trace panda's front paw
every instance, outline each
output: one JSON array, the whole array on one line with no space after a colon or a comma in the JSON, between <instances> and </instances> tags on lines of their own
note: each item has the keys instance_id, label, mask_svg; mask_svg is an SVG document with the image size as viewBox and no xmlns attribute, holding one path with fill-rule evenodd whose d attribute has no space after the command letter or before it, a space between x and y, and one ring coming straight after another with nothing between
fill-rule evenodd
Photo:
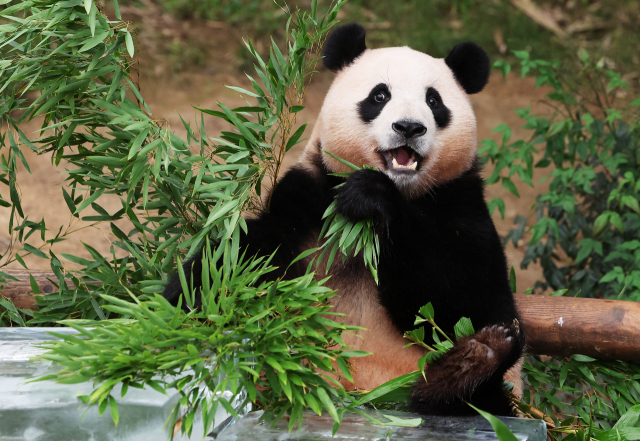
<instances>
[{"instance_id":1,"label":"panda's front paw","mask_svg":"<svg viewBox=\"0 0 640 441\"><path fill-rule=\"evenodd\" d=\"M404 202L403 197L391 179L381 172L369 169L364 169L352 173L340 191L337 200L337 211L350 220L355 222L366 219L372 219L382 225L389 225L394 218L401 214Z\"/></svg>"}]
</instances>

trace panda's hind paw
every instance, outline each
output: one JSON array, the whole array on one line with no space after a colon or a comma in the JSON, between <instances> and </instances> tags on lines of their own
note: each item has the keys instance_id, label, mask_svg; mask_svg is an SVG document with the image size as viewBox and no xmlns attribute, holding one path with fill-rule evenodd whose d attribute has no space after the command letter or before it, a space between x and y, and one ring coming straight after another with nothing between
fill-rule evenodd
<instances>
[{"instance_id":1,"label":"panda's hind paw","mask_svg":"<svg viewBox=\"0 0 640 441\"><path fill-rule=\"evenodd\" d=\"M483 353L486 360L501 363L515 357L519 357L522 348L523 336L518 320L514 319L513 323L489 326L483 328L470 339L467 343L481 345L485 348L478 348L472 351L475 354L479 355Z\"/></svg>"}]
</instances>

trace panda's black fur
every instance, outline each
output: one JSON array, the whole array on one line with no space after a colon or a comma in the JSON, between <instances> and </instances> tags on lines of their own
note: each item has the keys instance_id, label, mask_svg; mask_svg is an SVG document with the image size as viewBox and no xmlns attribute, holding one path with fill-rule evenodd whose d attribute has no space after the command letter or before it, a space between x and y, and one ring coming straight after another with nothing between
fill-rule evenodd
<instances>
[{"instance_id":1,"label":"panda's black fur","mask_svg":"<svg viewBox=\"0 0 640 441\"><path fill-rule=\"evenodd\" d=\"M423 414L468 415L475 413L466 402L497 415L512 415L512 406L503 386L503 376L521 357L524 339L507 276L507 265L502 245L485 203L479 164L477 158L468 170L456 178L431 188L419 198L407 198L385 173L368 169L355 172L347 179L333 176L322 159L322 146L318 141L304 164L298 164L287 172L272 191L269 211L247 220L248 233L241 238L248 255L269 255L275 252L273 263L279 269L269 274L270 278L294 278L305 273L306 262L301 261L289 267L290 262L317 239L323 224L322 215L337 195L337 210L352 221L373 218L380 241L378 301L382 305L396 330L401 333L415 328L414 321L419 308L429 302L433 304L437 324L446 332L453 336L453 326L462 317L469 317L478 333L473 336L462 338L449 352L426 369L427 382L420 380L413 390L410 407ZM471 43L462 43L454 48L445 61L466 93L478 92L487 81L489 64L484 51ZM326 66L337 72L347 66L365 50L364 29L357 25L348 25L337 29L328 40L324 52ZM360 258L350 258L335 277L356 283L371 277ZM200 253L183 265L188 279L200 280ZM182 290L176 274L167 285L164 295L175 304ZM469 63L484 64L477 74L470 74ZM336 185L345 182L344 186L335 191Z\"/></svg>"}]
</instances>

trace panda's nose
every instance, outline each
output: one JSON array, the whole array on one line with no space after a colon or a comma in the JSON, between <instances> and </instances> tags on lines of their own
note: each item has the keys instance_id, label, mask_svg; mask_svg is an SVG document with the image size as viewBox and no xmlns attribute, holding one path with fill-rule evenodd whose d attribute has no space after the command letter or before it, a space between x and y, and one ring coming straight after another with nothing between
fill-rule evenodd
<instances>
[{"instance_id":1,"label":"panda's nose","mask_svg":"<svg viewBox=\"0 0 640 441\"><path fill-rule=\"evenodd\" d=\"M402 135L407 139L410 139L414 137L418 137L423 135L427 132L427 128L424 126L422 124L408 121L399 121L392 124L392 129L396 132Z\"/></svg>"}]
</instances>

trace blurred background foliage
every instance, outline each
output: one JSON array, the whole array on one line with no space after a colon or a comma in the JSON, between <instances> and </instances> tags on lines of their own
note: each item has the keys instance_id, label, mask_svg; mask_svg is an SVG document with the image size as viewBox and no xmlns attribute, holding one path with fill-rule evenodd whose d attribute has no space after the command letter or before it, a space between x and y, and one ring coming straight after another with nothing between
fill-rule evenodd
<instances>
[{"instance_id":1,"label":"blurred background foliage","mask_svg":"<svg viewBox=\"0 0 640 441\"><path fill-rule=\"evenodd\" d=\"M351 0L341 11L339 18L344 22L357 21L366 27L370 47L407 45L438 57L445 57L453 45L462 40L473 40L485 48L493 59L514 59L511 50L526 50L532 52L532 56L550 59L565 59L568 50L582 46L595 56L605 56L610 66L627 66L630 70L640 65L639 51L630 49L640 45L640 35L637 31L640 20L640 3L636 0L554 0L544 1L522 0L401 0L390 2L371 0ZM269 37L281 38L283 31L278 25L285 13L276 2L251 0L127 0L120 3L141 10L156 10L169 14L177 20L199 20L224 23L256 40L268 42ZM202 63L202 58L195 54L199 48L189 45L189 50L179 52L174 43L170 48L172 54L183 57L182 66ZM307 6L304 0L291 0L286 3L290 9Z\"/></svg>"}]
</instances>

